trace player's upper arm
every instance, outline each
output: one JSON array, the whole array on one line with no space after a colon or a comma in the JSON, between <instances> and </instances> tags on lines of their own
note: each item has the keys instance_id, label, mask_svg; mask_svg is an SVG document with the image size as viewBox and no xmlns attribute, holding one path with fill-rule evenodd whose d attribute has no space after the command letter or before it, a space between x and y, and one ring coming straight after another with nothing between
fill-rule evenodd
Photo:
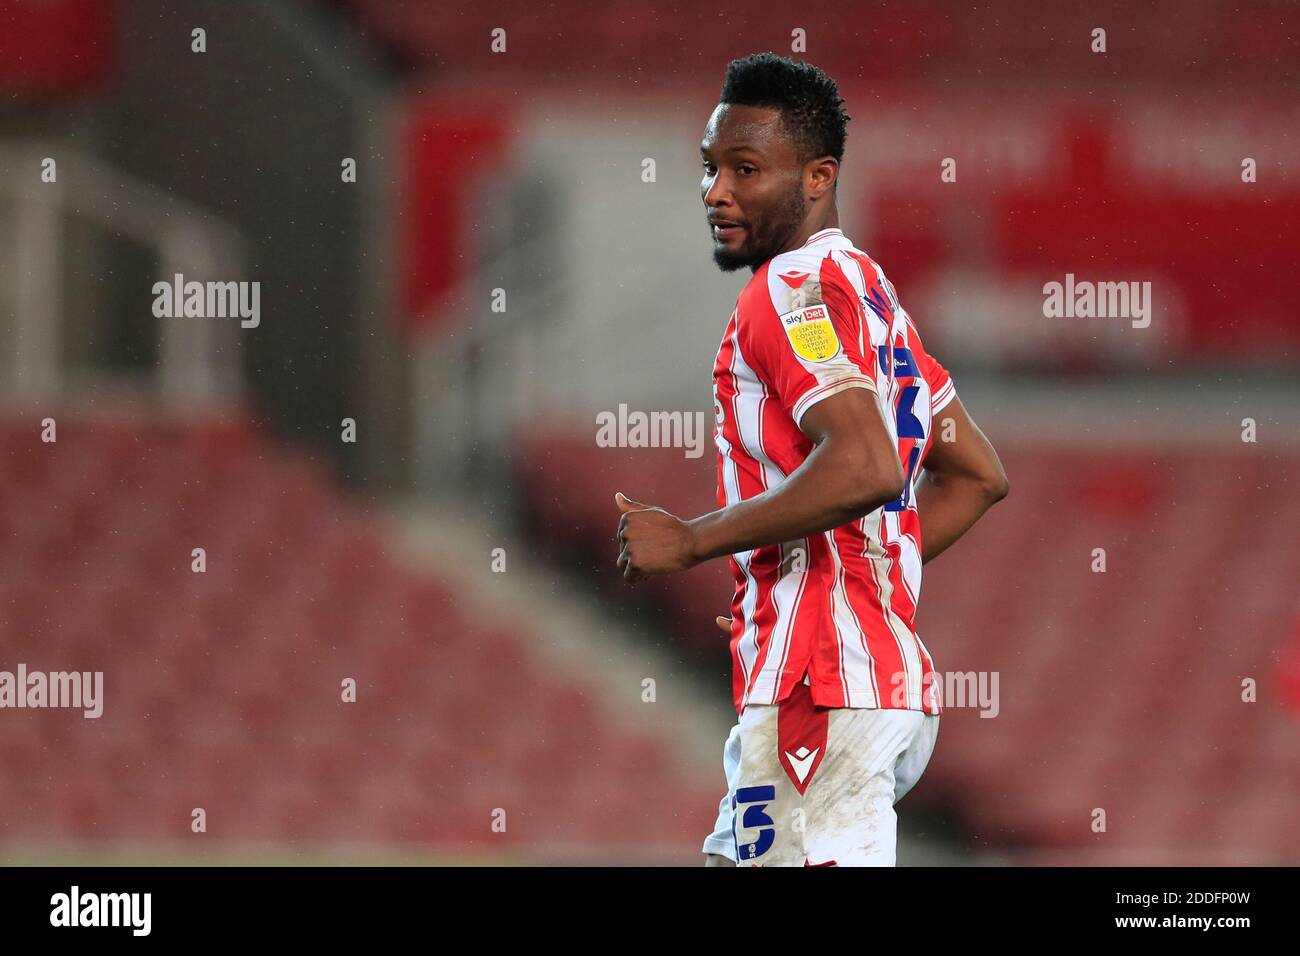
<instances>
[{"instance_id":1,"label":"player's upper arm","mask_svg":"<svg viewBox=\"0 0 1300 956\"><path fill-rule=\"evenodd\" d=\"M810 406L803 416L801 428L811 441L826 448L833 456L833 468L846 482L847 492L854 500L850 503L866 512L899 497L904 489L905 477L895 445L883 418L875 391L862 389L847 389Z\"/></svg>"},{"instance_id":2,"label":"player's upper arm","mask_svg":"<svg viewBox=\"0 0 1300 956\"><path fill-rule=\"evenodd\" d=\"M940 479L947 477L961 478L977 482L991 500L1001 500L1009 492L1009 482L995 449L969 415L960 399L954 395L936 416L932 424L931 442L923 462L926 472Z\"/></svg>"}]
</instances>

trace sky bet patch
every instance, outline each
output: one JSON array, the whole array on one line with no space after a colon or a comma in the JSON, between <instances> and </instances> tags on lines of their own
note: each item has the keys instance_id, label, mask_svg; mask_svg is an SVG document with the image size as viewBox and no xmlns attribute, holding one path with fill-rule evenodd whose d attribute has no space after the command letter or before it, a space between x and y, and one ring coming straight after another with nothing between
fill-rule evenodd
<instances>
[{"instance_id":1,"label":"sky bet patch","mask_svg":"<svg viewBox=\"0 0 1300 956\"><path fill-rule=\"evenodd\" d=\"M837 355L840 349L840 343L834 329L827 306L821 303L795 310L782 316L781 321L795 353L804 360L816 363L825 362Z\"/></svg>"}]
</instances>

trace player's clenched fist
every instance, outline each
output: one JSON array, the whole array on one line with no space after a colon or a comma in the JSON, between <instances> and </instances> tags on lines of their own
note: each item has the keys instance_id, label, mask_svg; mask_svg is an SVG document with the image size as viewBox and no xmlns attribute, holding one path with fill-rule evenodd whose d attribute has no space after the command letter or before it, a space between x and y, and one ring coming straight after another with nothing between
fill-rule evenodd
<instances>
[{"instance_id":1,"label":"player's clenched fist","mask_svg":"<svg viewBox=\"0 0 1300 956\"><path fill-rule=\"evenodd\" d=\"M632 500L618 492L614 498L622 514L618 526L617 541L622 549L617 564L627 581L634 581L650 575L676 572L688 569L696 564L694 535L689 525L660 508L648 506Z\"/></svg>"}]
</instances>

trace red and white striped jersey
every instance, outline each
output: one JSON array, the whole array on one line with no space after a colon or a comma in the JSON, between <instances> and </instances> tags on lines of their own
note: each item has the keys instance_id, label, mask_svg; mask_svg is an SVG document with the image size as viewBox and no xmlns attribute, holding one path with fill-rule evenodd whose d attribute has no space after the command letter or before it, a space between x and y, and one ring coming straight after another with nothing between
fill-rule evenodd
<instances>
[{"instance_id":1,"label":"red and white striped jersey","mask_svg":"<svg viewBox=\"0 0 1300 956\"><path fill-rule=\"evenodd\" d=\"M772 704L784 699L799 681L809 684L815 704L840 708L898 708L940 713L938 674L914 626L922 574L920 525L913 488L930 442L933 416L956 396L948 371L924 351L919 335L882 270L835 228L813 234L802 248L777 255L759 268L739 296L714 365L714 385L719 507L735 504L783 483L815 447L798 426L810 406L847 388L862 387L875 394L907 475L903 496L853 523L805 539L757 548L730 557L736 584L732 607L733 691L738 713L748 704Z\"/></svg>"}]
</instances>

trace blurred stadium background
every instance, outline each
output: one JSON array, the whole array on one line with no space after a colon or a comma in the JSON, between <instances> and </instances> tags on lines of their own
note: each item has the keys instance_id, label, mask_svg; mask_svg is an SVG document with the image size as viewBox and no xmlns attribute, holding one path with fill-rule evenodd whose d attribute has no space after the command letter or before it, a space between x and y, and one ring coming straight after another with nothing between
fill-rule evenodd
<instances>
[{"instance_id":1,"label":"blurred stadium background","mask_svg":"<svg viewBox=\"0 0 1300 956\"><path fill-rule=\"evenodd\" d=\"M0 709L0 858L5 862L362 862L695 864L722 792L721 748L731 721L729 655L712 622L731 597L725 561L664 582L626 590L614 567L615 490L690 516L714 508L714 450L598 448L595 415L619 409L711 413L710 366L743 274L713 268L698 190L698 143L730 58L763 49L789 54L792 29L807 31L807 57L837 78L853 119L840 192L844 231L881 263L1009 470L1013 495L927 571L920 629L941 671L999 674L998 716L949 708L929 771L901 805L900 863L1300 863L1300 551L1297 253L1300 249L1300 9L1290 3L1104 3L1046 12L1037 4L886 3L797 10L763 0L736 11L635 3L200 2L0 0L0 432L0 669L104 671L105 714ZM1066 277L1153 283L1154 321L1044 318L1042 285ZM185 279L261 282L261 321L153 317L153 282ZM1090 52L1092 28L1107 29L1107 53ZM207 810L207 832L190 832L195 807ZM943 159L957 160L957 182L940 181ZM206 549L207 572L191 572L193 548ZM340 700L343 679L356 679L357 703Z\"/></svg>"}]
</instances>

